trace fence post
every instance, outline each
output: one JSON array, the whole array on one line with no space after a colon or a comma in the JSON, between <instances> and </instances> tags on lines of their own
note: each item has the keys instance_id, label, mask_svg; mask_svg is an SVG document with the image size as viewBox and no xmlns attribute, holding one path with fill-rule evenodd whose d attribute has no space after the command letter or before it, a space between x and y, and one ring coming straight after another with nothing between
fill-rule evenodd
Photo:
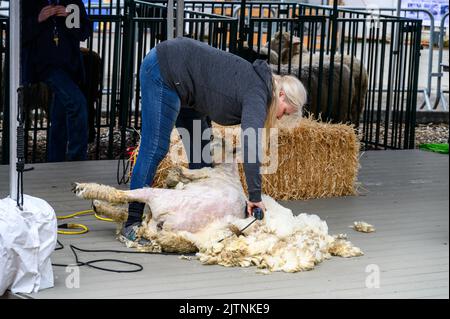
<instances>
[{"instance_id":1,"label":"fence post","mask_svg":"<svg viewBox=\"0 0 450 319\"><path fill-rule=\"evenodd\" d=\"M330 61L329 67L328 94L327 109L325 118L327 121L331 113L332 107L334 104L332 100L333 92L333 82L334 62L336 51L337 42L338 12L338 0L333 0L333 12L331 17L332 27Z\"/></svg>"},{"instance_id":2,"label":"fence post","mask_svg":"<svg viewBox=\"0 0 450 319\"><path fill-rule=\"evenodd\" d=\"M237 26L237 20L234 20L230 22L230 33L229 48L229 52L234 53L236 52L236 47L237 31L238 33Z\"/></svg>"},{"instance_id":3,"label":"fence post","mask_svg":"<svg viewBox=\"0 0 450 319\"><path fill-rule=\"evenodd\" d=\"M445 20L449 17L449 13L446 13L441 19L440 25L439 42L439 54L438 58L437 89L436 98L435 103L433 109L437 109L439 102L442 102L442 107L445 112L448 108L448 104L442 91L443 63L442 65L443 58L444 38Z\"/></svg>"},{"instance_id":4,"label":"fence post","mask_svg":"<svg viewBox=\"0 0 450 319\"><path fill-rule=\"evenodd\" d=\"M242 51L243 47L244 40L246 36L245 25L245 18L246 4L246 0L241 0L241 7L239 24L239 28L238 33L239 31L238 46L238 51Z\"/></svg>"},{"instance_id":5,"label":"fence post","mask_svg":"<svg viewBox=\"0 0 450 319\"><path fill-rule=\"evenodd\" d=\"M119 77L120 58L119 57L122 44L122 38L121 34L122 28L122 22L126 23L124 19L120 19L120 21L115 23L114 42L114 57L112 71L112 85L111 89L112 93L111 98L111 107L109 123L109 129L108 152L108 159L113 159L114 137L114 128L116 124L116 118L117 98L119 98L119 103L121 98L117 96L117 92L120 87L121 83L121 79ZM122 93L119 91L120 95ZM123 58L122 61L123 64Z\"/></svg>"},{"instance_id":6,"label":"fence post","mask_svg":"<svg viewBox=\"0 0 450 319\"><path fill-rule=\"evenodd\" d=\"M173 39L174 23L173 11L174 9L174 0L168 0L167 5L167 13L166 17L167 23L167 38L168 40Z\"/></svg>"},{"instance_id":7,"label":"fence post","mask_svg":"<svg viewBox=\"0 0 450 319\"><path fill-rule=\"evenodd\" d=\"M136 3L132 0L126 0L125 7L123 33L125 35L123 44L122 53L123 60L122 71L120 97L119 124L121 132L121 140L120 145L121 157L125 149L126 141L126 132L133 84L133 65L135 48L134 44L135 38L134 36L135 32L135 24L133 20L136 10Z\"/></svg>"},{"instance_id":8,"label":"fence post","mask_svg":"<svg viewBox=\"0 0 450 319\"><path fill-rule=\"evenodd\" d=\"M176 19L176 33L177 37L179 37L183 36L184 24L184 0L177 0L177 9L176 14L177 12Z\"/></svg>"},{"instance_id":9,"label":"fence post","mask_svg":"<svg viewBox=\"0 0 450 319\"><path fill-rule=\"evenodd\" d=\"M415 29L415 47L413 48L414 52L414 70L413 85L411 95L412 100L410 106L409 112L407 112L407 117L409 114L409 119L407 118L405 119L406 125L410 126L405 128L405 132L409 132L409 140L405 133L405 137L404 146L408 149L415 149L415 123L416 125L417 99L418 83L419 75L420 59L421 39L422 21L419 19Z\"/></svg>"}]
</instances>

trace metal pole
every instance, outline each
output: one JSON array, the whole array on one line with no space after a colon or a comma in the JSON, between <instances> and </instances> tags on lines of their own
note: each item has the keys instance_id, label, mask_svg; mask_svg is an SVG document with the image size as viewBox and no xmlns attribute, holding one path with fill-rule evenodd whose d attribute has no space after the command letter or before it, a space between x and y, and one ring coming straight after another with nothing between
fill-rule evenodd
<instances>
[{"instance_id":1,"label":"metal pole","mask_svg":"<svg viewBox=\"0 0 450 319\"><path fill-rule=\"evenodd\" d=\"M239 24L239 28L238 33L239 31L238 46L238 51L241 51L243 48L243 44L245 40L246 35L245 30L245 18L246 4L246 0L241 0L240 15Z\"/></svg>"},{"instance_id":2,"label":"metal pole","mask_svg":"<svg viewBox=\"0 0 450 319\"><path fill-rule=\"evenodd\" d=\"M10 102L9 107L10 125L9 129L10 133L9 143L10 151L9 161L10 183L10 195L12 199L17 199L17 179L18 175L15 164L17 160L17 151L16 147L17 143L17 135L16 133L18 124L17 120L18 94L18 90L20 83L20 37L21 0L18 1L10 1L10 12L9 16L10 30L10 53L9 51L10 59Z\"/></svg>"},{"instance_id":3,"label":"metal pole","mask_svg":"<svg viewBox=\"0 0 450 319\"><path fill-rule=\"evenodd\" d=\"M174 17L173 13L174 7L174 0L168 0L167 7L167 40L173 39L174 21Z\"/></svg>"},{"instance_id":4,"label":"metal pole","mask_svg":"<svg viewBox=\"0 0 450 319\"><path fill-rule=\"evenodd\" d=\"M433 57L434 37L435 25L434 16L429 11L428 14L430 17L430 26L429 47L428 68L428 72L427 91L425 97L424 105L422 105L422 109L425 104L426 104L428 110L431 110L431 104L430 100L432 87L432 79Z\"/></svg>"},{"instance_id":5,"label":"metal pole","mask_svg":"<svg viewBox=\"0 0 450 319\"><path fill-rule=\"evenodd\" d=\"M330 59L329 68L329 72L328 79L333 79L336 52L337 48L338 26L338 9L337 0L333 0L333 12L331 18L331 22L332 26ZM328 94L327 109L325 115L325 119L328 120L331 116L332 108L336 106L336 102L332 100L333 93L332 95L333 89L333 81L329 80L328 90Z\"/></svg>"},{"instance_id":6,"label":"metal pole","mask_svg":"<svg viewBox=\"0 0 450 319\"><path fill-rule=\"evenodd\" d=\"M397 47L399 39L398 40L399 36L400 29L398 27L396 31L394 28L394 41L393 46L394 44L394 50L397 51L398 49ZM399 0L397 1L396 16L399 17L401 16L401 0Z\"/></svg>"},{"instance_id":7,"label":"metal pole","mask_svg":"<svg viewBox=\"0 0 450 319\"><path fill-rule=\"evenodd\" d=\"M439 42L439 54L438 58L437 89L436 100L434 105L434 109L436 109L441 101L442 105L442 109L446 112L448 108L448 104L447 102L444 93L443 95L441 84L442 86L443 69L443 63L442 65L443 58L444 38L445 20L449 17L449 13L446 13L441 19L440 25Z\"/></svg>"},{"instance_id":8,"label":"metal pole","mask_svg":"<svg viewBox=\"0 0 450 319\"><path fill-rule=\"evenodd\" d=\"M183 36L184 26L184 0L177 0L177 5L176 24L176 35L177 37L181 37Z\"/></svg>"}]
</instances>

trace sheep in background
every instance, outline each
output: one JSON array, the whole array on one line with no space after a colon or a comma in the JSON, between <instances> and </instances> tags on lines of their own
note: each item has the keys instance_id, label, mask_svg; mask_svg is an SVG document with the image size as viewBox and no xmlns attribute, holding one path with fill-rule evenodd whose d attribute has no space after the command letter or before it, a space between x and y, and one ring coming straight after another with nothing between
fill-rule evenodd
<instances>
[{"instance_id":1,"label":"sheep in background","mask_svg":"<svg viewBox=\"0 0 450 319\"><path fill-rule=\"evenodd\" d=\"M146 188L129 191L123 191L107 186L95 184L76 184L74 190L78 197L89 199L100 199L104 209L109 210L108 206L113 207L109 216L115 216L118 221L126 220L126 210L117 209L117 204L125 204L130 201L145 202L149 209L139 231L140 236L150 239L153 243L147 250L184 253L197 252L197 256L201 263L243 267L256 266L267 271L276 271L295 272L313 269L316 264L330 258L333 255L346 257L361 256L363 252L342 236L329 236L327 224L317 216L304 214L294 216L291 210L283 207L270 197L263 194L262 198L267 209L264 220L256 222L244 231L240 232L253 218L245 218L245 196L240 181L238 168L236 159L231 163L217 162L217 152L213 152L215 167L196 170L190 170L183 168L175 168L169 184L176 185L174 189L164 189ZM212 149L217 150L217 143Z\"/></svg>"},{"instance_id":2,"label":"sheep in background","mask_svg":"<svg viewBox=\"0 0 450 319\"><path fill-rule=\"evenodd\" d=\"M319 112L323 115L327 114L328 102L328 89L330 85L329 72L329 64L323 64L322 73L322 82L319 83L320 68L319 64L314 64L310 65L302 65L300 69L296 66L292 66L290 73L287 65L280 65L280 74L288 74L299 75L300 80L308 91L309 102L304 107L305 111L316 115L317 118ZM333 107L329 116L332 123L350 122L354 124L359 123L359 109L355 108L353 103L355 100L354 94L356 90L350 90L350 86L354 87L354 81L350 74L350 70L346 65L342 65L342 72L340 72L341 64L337 63L334 65L333 80L333 87L331 100L333 101ZM278 70L278 65L271 65L272 70L275 74ZM321 85L320 106L319 104L318 93L319 85Z\"/></svg>"},{"instance_id":3,"label":"sheep in background","mask_svg":"<svg viewBox=\"0 0 450 319\"><path fill-rule=\"evenodd\" d=\"M300 47L301 39L296 36L292 36L292 49L291 46L291 37L290 33L286 32L282 32L278 31L280 32L275 33L274 37L271 39L270 44L271 50L275 51L279 55L281 55L281 64L287 64L289 60L289 51L292 57L296 56L300 54ZM308 52L304 46L301 51L304 53ZM269 45L268 41L265 45L267 49ZM278 61L273 64L278 64ZM281 47L279 46L281 42Z\"/></svg>"},{"instance_id":4,"label":"sheep in background","mask_svg":"<svg viewBox=\"0 0 450 319\"><path fill-rule=\"evenodd\" d=\"M336 65L344 64L351 72L351 76L353 79L352 92L353 90L352 111L352 116L351 121L357 128L359 125L359 117L363 110L364 109L365 99L368 89L368 75L367 71L359 59L354 56L336 54L334 59L335 67L333 72L340 72L340 68ZM320 62L320 55L316 53L311 55L305 52L302 56L302 65L317 64ZM323 55L323 63L329 65L330 61L330 55ZM292 60L292 65L299 65L299 54Z\"/></svg>"},{"instance_id":5,"label":"sheep in background","mask_svg":"<svg viewBox=\"0 0 450 319\"><path fill-rule=\"evenodd\" d=\"M332 118L334 122L341 122L350 121L355 127L359 127L360 116L364 108L365 98L368 88L368 75L367 71L360 60L356 56L335 54L334 63L333 101L338 101L338 93L335 89L339 87L341 68L342 63L342 79L346 82L351 75L352 80L347 83L341 83L341 108L339 116L337 116L337 109L333 110ZM310 104L311 111L315 112L316 108L317 95L316 97L318 83L313 82L319 80L319 69L320 55L317 53L311 53L304 46L300 55L300 38L293 36L291 46L291 35L287 32L277 32L271 40L271 49L277 51L281 41L281 64L282 74L287 74L286 70L289 63L292 67L292 73L296 74L301 63L302 75L306 70L306 74L313 74L312 79L313 83L309 92L312 96L312 100ZM328 77L330 61L330 56L324 54L323 59L324 77ZM319 110L324 114L326 109L327 95L322 100ZM328 84L322 88L322 92L328 91ZM348 100L351 99L351 108L348 112ZM350 83L352 89L349 97L350 87ZM303 82L306 88L306 82Z\"/></svg>"}]
</instances>

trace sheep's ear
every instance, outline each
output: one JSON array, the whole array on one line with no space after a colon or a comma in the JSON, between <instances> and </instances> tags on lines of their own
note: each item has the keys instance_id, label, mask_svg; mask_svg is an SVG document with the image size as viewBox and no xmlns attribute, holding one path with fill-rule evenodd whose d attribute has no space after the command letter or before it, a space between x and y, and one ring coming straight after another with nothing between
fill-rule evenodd
<instances>
[{"instance_id":1,"label":"sheep's ear","mask_svg":"<svg viewBox=\"0 0 450 319\"><path fill-rule=\"evenodd\" d=\"M279 31L275 33L274 38L275 39L280 39L281 33L281 31Z\"/></svg>"}]
</instances>

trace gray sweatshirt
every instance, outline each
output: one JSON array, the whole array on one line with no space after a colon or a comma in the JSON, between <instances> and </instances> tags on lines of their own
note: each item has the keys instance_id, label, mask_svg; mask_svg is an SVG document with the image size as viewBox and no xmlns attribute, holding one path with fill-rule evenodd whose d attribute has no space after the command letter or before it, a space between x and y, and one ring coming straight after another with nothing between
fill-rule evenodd
<instances>
[{"instance_id":1,"label":"gray sweatshirt","mask_svg":"<svg viewBox=\"0 0 450 319\"><path fill-rule=\"evenodd\" d=\"M191 107L200 112L209 116L212 121L225 126L240 124L243 131L249 128L255 129L258 143L249 143L246 137L243 141L244 168L250 201L255 202L261 201L261 188L260 161L257 155L261 150L261 135L258 128L263 128L272 93L272 73L267 63L261 60L256 60L253 64L235 55L212 47L199 41L181 37L159 43L156 47L161 72L166 84L177 91L183 107Z\"/></svg>"}]
</instances>

